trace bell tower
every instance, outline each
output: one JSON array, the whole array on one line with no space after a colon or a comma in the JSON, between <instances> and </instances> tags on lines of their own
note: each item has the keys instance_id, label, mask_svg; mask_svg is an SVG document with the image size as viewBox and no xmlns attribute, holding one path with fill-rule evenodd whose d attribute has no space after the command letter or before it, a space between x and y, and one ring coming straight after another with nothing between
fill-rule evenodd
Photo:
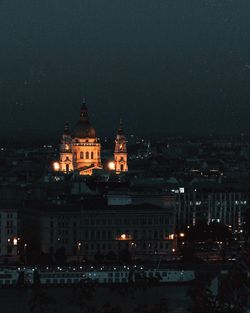
<instances>
[{"instance_id":1,"label":"bell tower","mask_svg":"<svg viewBox=\"0 0 250 313\"><path fill-rule=\"evenodd\" d=\"M121 120L120 123L117 135L115 141L115 148L114 155L115 169L116 173L127 172L128 170L127 159L127 155L126 138L124 134L123 133L123 125Z\"/></svg>"},{"instance_id":2,"label":"bell tower","mask_svg":"<svg viewBox=\"0 0 250 313\"><path fill-rule=\"evenodd\" d=\"M73 171L72 154L72 147L71 136L68 122L66 122L65 125L63 134L61 139L60 148L60 171L67 173Z\"/></svg>"}]
</instances>

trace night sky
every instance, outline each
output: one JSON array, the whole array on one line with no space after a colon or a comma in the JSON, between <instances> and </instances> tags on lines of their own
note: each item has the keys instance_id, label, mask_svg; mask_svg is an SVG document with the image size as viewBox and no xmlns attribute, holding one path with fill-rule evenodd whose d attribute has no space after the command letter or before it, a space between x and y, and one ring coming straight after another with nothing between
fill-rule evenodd
<instances>
[{"instance_id":1,"label":"night sky","mask_svg":"<svg viewBox=\"0 0 250 313\"><path fill-rule=\"evenodd\" d=\"M54 134L61 131L65 120L73 124L77 122L82 98L86 97L92 122L99 135L111 134L116 131L121 116L128 132L143 133L162 132L168 134L227 134L250 133L250 0L75 0L0 0L0 101L1 105L0 130L2 136L24 134L28 131L34 133Z\"/></svg>"}]
</instances>

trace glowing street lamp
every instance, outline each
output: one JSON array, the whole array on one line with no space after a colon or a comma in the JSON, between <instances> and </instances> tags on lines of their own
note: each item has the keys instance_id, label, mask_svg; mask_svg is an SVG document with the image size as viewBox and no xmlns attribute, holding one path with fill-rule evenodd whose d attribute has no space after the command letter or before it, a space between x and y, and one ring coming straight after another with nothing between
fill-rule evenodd
<instances>
[{"instance_id":1,"label":"glowing street lamp","mask_svg":"<svg viewBox=\"0 0 250 313\"><path fill-rule=\"evenodd\" d=\"M180 237L183 237L181 238L185 237L185 234L184 233L180 233Z\"/></svg>"},{"instance_id":2,"label":"glowing street lamp","mask_svg":"<svg viewBox=\"0 0 250 313\"><path fill-rule=\"evenodd\" d=\"M53 165L54 172L55 171L59 171L60 169L60 164L58 162L54 162Z\"/></svg>"},{"instance_id":3,"label":"glowing street lamp","mask_svg":"<svg viewBox=\"0 0 250 313\"><path fill-rule=\"evenodd\" d=\"M108 166L109 170L113 170L111 171L115 170L115 162L112 161L108 163Z\"/></svg>"},{"instance_id":4,"label":"glowing street lamp","mask_svg":"<svg viewBox=\"0 0 250 313\"><path fill-rule=\"evenodd\" d=\"M175 238L174 234L170 234L169 237L170 240L174 240L174 236Z\"/></svg>"}]
</instances>

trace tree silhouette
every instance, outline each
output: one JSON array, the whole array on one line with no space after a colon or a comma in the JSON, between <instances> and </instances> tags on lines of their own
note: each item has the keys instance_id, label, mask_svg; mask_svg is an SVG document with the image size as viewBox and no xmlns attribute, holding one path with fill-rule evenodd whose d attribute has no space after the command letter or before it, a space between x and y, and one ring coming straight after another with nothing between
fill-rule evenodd
<instances>
[{"instance_id":1,"label":"tree silhouette","mask_svg":"<svg viewBox=\"0 0 250 313\"><path fill-rule=\"evenodd\" d=\"M29 302L29 312L32 313L57 313L56 303L54 298L46 293L46 292L40 289L36 289L33 294Z\"/></svg>"},{"instance_id":2,"label":"tree silhouette","mask_svg":"<svg viewBox=\"0 0 250 313\"><path fill-rule=\"evenodd\" d=\"M81 281L77 284L76 285L73 290L73 303L77 305L76 306L80 308L80 310L84 313L93 313L98 312L96 306L92 304L94 296L96 292L96 284L91 280L87 280L89 281Z\"/></svg>"},{"instance_id":3,"label":"tree silhouette","mask_svg":"<svg viewBox=\"0 0 250 313\"><path fill-rule=\"evenodd\" d=\"M209 287L209 281L203 277L198 277L193 283L191 287L188 292L191 302L190 312L195 313L200 313L198 312L207 313L244 313L246 308L247 300L246 275L240 267L236 267L231 269L227 275L219 280L219 286L217 295L213 295Z\"/></svg>"}]
</instances>

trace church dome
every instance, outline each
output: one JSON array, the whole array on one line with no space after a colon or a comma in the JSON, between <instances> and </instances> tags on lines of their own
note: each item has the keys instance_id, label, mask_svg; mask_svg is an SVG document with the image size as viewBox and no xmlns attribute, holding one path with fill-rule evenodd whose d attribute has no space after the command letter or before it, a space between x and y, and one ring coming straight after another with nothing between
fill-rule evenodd
<instances>
[{"instance_id":1,"label":"church dome","mask_svg":"<svg viewBox=\"0 0 250 313\"><path fill-rule=\"evenodd\" d=\"M89 124L91 123L83 123L80 120L75 126L72 135L73 138L95 138L96 136L96 132L94 128Z\"/></svg>"},{"instance_id":2,"label":"church dome","mask_svg":"<svg viewBox=\"0 0 250 313\"><path fill-rule=\"evenodd\" d=\"M88 110L85 104L84 102L80 110L80 119L78 123L75 126L72 133L72 138L96 138L96 132L94 127L92 127L89 121L88 116Z\"/></svg>"}]
</instances>

